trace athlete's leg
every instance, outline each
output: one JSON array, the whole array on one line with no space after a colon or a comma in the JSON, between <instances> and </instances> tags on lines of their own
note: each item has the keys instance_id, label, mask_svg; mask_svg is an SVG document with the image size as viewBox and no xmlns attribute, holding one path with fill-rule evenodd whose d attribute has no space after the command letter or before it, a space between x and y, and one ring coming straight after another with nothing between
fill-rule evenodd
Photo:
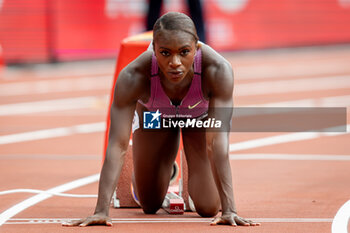
<instances>
[{"instance_id":1,"label":"athlete's leg","mask_svg":"<svg viewBox=\"0 0 350 233\"><path fill-rule=\"evenodd\" d=\"M167 192L173 165L177 153L179 142L179 135L180 131L177 129L161 130L163 129L155 130L146 130L140 128L133 133L133 151L134 173L134 189L136 193L144 212L150 214L154 214L161 206ZM142 113L139 112L140 123L142 123Z\"/></svg>"},{"instance_id":2,"label":"athlete's leg","mask_svg":"<svg viewBox=\"0 0 350 233\"><path fill-rule=\"evenodd\" d=\"M188 184L189 194L194 203L196 210L198 214L204 217L208 217L215 216L218 212L220 208L220 200L219 196L212 173L210 162L206 150L206 141L205 134L204 130L199 132L195 132L187 129L183 129L182 132L184 149L188 166Z\"/></svg>"}]
</instances>

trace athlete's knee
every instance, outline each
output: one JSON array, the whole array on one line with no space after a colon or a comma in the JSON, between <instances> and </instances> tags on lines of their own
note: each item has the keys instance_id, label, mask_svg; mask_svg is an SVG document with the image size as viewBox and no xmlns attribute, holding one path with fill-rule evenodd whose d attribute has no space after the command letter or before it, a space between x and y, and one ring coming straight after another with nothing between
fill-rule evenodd
<instances>
[{"instance_id":1,"label":"athlete's knee","mask_svg":"<svg viewBox=\"0 0 350 233\"><path fill-rule=\"evenodd\" d=\"M160 208L160 206L154 205L144 204L146 205L142 205L143 212L146 214L156 214L156 213Z\"/></svg>"},{"instance_id":2,"label":"athlete's knee","mask_svg":"<svg viewBox=\"0 0 350 233\"><path fill-rule=\"evenodd\" d=\"M217 205L207 205L203 204L205 205L196 205L195 207L198 214L203 217L213 217L217 215L219 211L219 206Z\"/></svg>"}]
</instances>

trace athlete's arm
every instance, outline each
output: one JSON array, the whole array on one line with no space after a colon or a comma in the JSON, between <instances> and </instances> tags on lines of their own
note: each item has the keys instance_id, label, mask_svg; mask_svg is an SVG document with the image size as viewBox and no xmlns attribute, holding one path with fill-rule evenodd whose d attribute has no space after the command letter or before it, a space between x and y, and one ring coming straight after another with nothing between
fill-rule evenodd
<instances>
[{"instance_id":1,"label":"athlete's arm","mask_svg":"<svg viewBox=\"0 0 350 233\"><path fill-rule=\"evenodd\" d=\"M219 194L222 208L222 214L224 215L228 213L236 213L236 209L234 201L232 184L231 171L229 159L229 153L228 149L229 145L229 130L228 126L231 120L233 103L232 97L233 89L233 73L231 67L225 61L221 61L206 68L204 75L210 76L209 79L209 113L208 117L214 119L222 121L222 127L220 131L207 130L206 136L207 146L207 150L212 166L212 170Z\"/></svg>"},{"instance_id":2,"label":"athlete's arm","mask_svg":"<svg viewBox=\"0 0 350 233\"><path fill-rule=\"evenodd\" d=\"M144 89L143 77L139 77L145 75L143 71L139 69L140 65L139 62L135 61L120 72L115 88L113 102L110 111L110 124L108 144L104 161L100 176L98 197L94 215L84 219L73 221L63 224L66 226L81 226L94 225L98 224L111 226L112 224L111 220L109 217L109 210L111 199L120 175L129 143L132 122L138 98L143 95ZM140 55L143 56L147 57L147 55Z\"/></svg>"},{"instance_id":3,"label":"athlete's arm","mask_svg":"<svg viewBox=\"0 0 350 233\"><path fill-rule=\"evenodd\" d=\"M123 70L118 78L116 86L114 99L110 111L110 122L111 122L107 148L105 158L102 169L99 185L98 199L95 211L95 214L99 213L108 216L109 214L109 208L111 199L121 172L129 142L132 122L136 105L136 100L132 98L132 89L131 85L133 85L131 80L133 75L132 72Z\"/></svg>"},{"instance_id":4,"label":"athlete's arm","mask_svg":"<svg viewBox=\"0 0 350 233\"><path fill-rule=\"evenodd\" d=\"M257 225L257 224L249 220L244 219L238 216L234 200L229 153L229 143L230 125L232 117L233 107L233 100L232 96L233 92L233 73L231 65L223 58L218 55L212 65L208 65L204 72L209 88L209 113L208 117L217 119L222 121L222 128L218 131L212 131L208 130L206 134L207 145L207 149L211 164L214 177L221 201L222 212L222 216L216 219L211 223L214 225L218 224L237 225Z\"/></svg>"}]
</instances>

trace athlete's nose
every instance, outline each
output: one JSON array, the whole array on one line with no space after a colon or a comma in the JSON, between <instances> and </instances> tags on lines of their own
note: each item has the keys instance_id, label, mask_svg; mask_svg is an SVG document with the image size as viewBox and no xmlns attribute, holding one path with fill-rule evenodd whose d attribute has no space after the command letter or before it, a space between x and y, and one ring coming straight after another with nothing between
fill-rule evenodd
<instances>
[{"instance_id":1,"label":"athlete's nose","mask_svg":"<svg viewBox=\"0 0 350 233\"><path fill-rule=\"evenodd\" d=\"M171 60L170 62L170 66L173 68L175 68L181 65L181 61L179 57L176 55L174 55Z\"/></svg>"}]
</instances>

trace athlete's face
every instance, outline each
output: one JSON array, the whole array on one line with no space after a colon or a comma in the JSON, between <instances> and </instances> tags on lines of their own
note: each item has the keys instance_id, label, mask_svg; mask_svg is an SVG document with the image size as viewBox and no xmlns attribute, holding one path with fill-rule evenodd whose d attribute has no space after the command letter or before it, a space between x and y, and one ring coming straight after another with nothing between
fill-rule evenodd
<instances>
[{"instance_id":1,"label":"athlete's face","mask_svg":"<svg viewBox=\"0 0 350 233\"><path fill-rule=\"evenodd\" d=\"M154 39L154 49L157 59L160 70L167 80L174 84L179 83L184 79L193 66L194 58L197 48L196 42L191 34L181 31L165 30L161 30Z\"/></svg>"}]
</instances>

